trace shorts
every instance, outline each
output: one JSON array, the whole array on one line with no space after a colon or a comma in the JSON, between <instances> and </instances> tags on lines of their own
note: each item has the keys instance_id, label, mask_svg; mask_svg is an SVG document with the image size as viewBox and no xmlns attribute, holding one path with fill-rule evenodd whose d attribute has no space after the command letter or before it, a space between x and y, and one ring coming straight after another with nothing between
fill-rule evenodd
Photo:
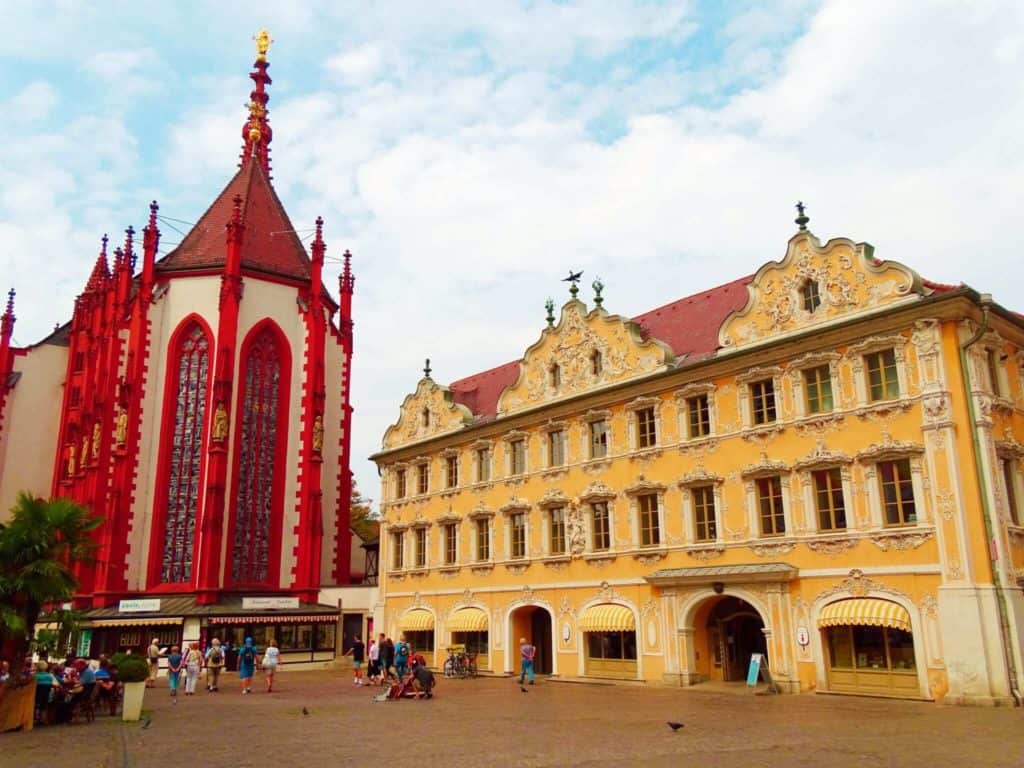
<instances>
[{"instance_id":1,"label":"shorts","mask_svg":"<svg viewBox=\"0 0 1024 768\"><path fill-rule=\"evenodd\" d=\"M278 665L275 663L268 664L263 664L262 668L265 674L271 675L275 673Z\"/></svg>"},{"instance_id":2,"label":"shorts","mask_svg":"<svg viewBox=\"0 0 1024 768\"><path fill-rule=\"evenodd\" d=\"M358 660L354 660L353 663L353 667L356 671L360 669L362 665L362 661Z\"/></svg>"}]
</instances>

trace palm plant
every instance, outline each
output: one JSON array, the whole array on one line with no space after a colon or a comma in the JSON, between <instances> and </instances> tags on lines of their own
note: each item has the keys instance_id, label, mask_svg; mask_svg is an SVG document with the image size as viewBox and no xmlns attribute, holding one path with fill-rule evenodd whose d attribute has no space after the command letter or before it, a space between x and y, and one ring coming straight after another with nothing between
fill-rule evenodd
<instances>
[{"instance_id":1,"label":"palm plant","mask_svg":"<svg viewBox=\"0 0 1024 768\"><path fill-rule=\"evenodd\" d=\"M22 492L12 510L10 519L0 526L0 635L5 658L22 658L28 650L40 614L49 604L70 600L79 585L74 572L75 563L90 562L95 547L90 534L103 522L101 518L91 516L86 508L68 499L59 498L47 501Z\"/></svg>"}]
</instances>

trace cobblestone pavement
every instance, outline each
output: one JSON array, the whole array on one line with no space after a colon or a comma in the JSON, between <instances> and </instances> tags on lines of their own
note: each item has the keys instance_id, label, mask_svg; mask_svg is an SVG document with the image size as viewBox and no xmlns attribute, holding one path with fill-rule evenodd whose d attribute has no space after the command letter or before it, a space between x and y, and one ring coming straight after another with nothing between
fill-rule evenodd
<instances>
[{"instance_id":1,"label":"cobblestone pavement","mask_svg":"<svg viewBox=\"0 0 1024 768\"><path fill-rule=\"evenodd\" d=\"M942 707L929 703L822 695L756 696L743 690L590 685L540 681L524 695L515 679L440 680L434 700L373 703L378 688L355 687L343 672L284 672L280 676L280 690L267 695L258 676L251 696L240 695L235 676L227 675L218 694L202 691L173 705L164 686L146 692L145 709L152 719L149 729L101 715L94 724L42 727L27 733L0 734L0 767L15 768L74 766L234 768L249 766L322 766L350 764L459 768L463 766L782 766L786 768L859 766L964 766L1024 766L1024 714L1021 710ZM677 733L667 727L668 720L686 723Z\"/></svg>"}]
</instances>

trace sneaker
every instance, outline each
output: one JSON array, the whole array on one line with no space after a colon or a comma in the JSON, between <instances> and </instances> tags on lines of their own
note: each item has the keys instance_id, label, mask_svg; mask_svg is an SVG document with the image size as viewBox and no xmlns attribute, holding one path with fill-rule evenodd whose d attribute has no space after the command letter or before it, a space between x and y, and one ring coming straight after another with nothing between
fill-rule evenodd
<instances>
[{"instance_id":1,"label":"sneaker","mask_svg":"<svg viewBox=\"0 0 1024 768\"><path fill-rule=\"evenodd\" d=\"M530 680L529 683L530 686L534 685L534 681L532 680Z\"/></svg>"}]
</instances>

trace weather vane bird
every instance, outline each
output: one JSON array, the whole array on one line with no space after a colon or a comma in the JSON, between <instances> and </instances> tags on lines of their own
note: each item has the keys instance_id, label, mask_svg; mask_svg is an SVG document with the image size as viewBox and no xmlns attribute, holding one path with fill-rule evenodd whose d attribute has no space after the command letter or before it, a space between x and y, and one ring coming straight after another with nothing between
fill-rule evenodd
<instances>
[{"instance_id":1,"label":"weather vane bird","mask_svg":"<svg viewBox=\"0 0 1024 768\"><path fill-rule=\"evenodd\" d=\"M561 280L564 282L569 282L574 284L581 280L583 274L582 270L578 272L574 272L570 269L568 277Z\"/></svg>"}]
</instances>

